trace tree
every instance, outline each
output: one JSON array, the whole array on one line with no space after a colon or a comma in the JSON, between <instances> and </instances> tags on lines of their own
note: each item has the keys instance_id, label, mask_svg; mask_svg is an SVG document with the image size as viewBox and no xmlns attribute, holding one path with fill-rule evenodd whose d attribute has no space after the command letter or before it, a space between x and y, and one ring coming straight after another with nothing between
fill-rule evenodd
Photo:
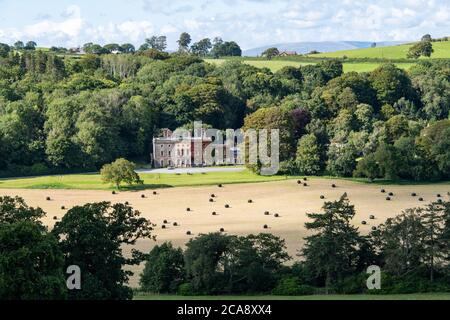
<instances>
[{"instance_id":1,"label":"tree","mask_svg":"<svg viewBox=\"0 0 450 320\"><path fill-rule=\"evenodd\" d=\"M354 206L350 204L346 194L345 194L337 201L329 202L325 202L323 208L324 213L307 213L308 218L313 221L305 223L305 227L310 231L315 232L314 234L305 238L305 244L301 254L304 258L306 263L311 269L315 271L317 277L325 279L323 280L328 293L331 286L335 284L346 276L350 275L355 271L357 259L358 247L360 240L359 230L350 224L355 214Z\"/></svg>"},{"instance_id":2,"label":"tree","mask_svg":"<svg viewBox=\"0 0 450 320\"><path fill-rule=\"evenodd\" d=\"M115 51L120 52L121 50L121 46L119 44L115 43L111 43L111 44L104 45L103 48L110 52L110 53Z\"/></svg>"},{"instance_id":3,"label":"tree","mask_svg":"<svg viewBox=\"0 0 450 320\"><path fill-rule=\"evenodd\" d=\"M125 43L120 46L120 51L122 51L124 53L134 53L135 51L135 46L129 43Z\"/></svg>"},{"instance_id":4,"label":"tree","mask_svg":"<svg viewBox=\"0 0 450 320\"><path fill-rule=\"evenodd\" d=\"M237 43L233 41L227 42L217 39L214 44L213 48L211 52L211 55L216 58L224 56L240 56L242 55L242 51L238 44Z\"/></svg>"},{"instance_id":5,"label":"tree","mask_svg":"<svg viewBox=\"0 0 450 320\"><path fill-rule=\"evenodd\" d=\"M424 252L425 254L424 259L429 268L430 280L432 283L435 278L435 273L438 263L445 258L445 251L446 242L444 237L442 237L445 225L445 215L449 213L445 209L444 205L436 202L428 205L426 207L421 213L422 222L424 229L424 236L423 240L424 244Z\"/></svg>"},{"instance_id":6,"label":"tree","mask_svg":"<svg viewBox=\"0 0 450 320\"><path fill-rule=\"evenodd\" d=\"M382 65L373 71L369 76L372 86L376 91L378 100L381 105L386 104L392 105L403 97L411 101L415 101L415 96L410 79L405 71L398 68L392 63Z\"/></svg>"},{"instance_id":7,"label":"tree","mask_svg":"<svg viewBox=\"0 0 450 320\"><path fill-rule=\"evenodd\" d=\"M54 300L64 299L66 295L66 291L65 280L63 270L63 257L55 237L47 232L45 227L35 222L24 221L11 224L0 224L0 300L45 300L49 299Z\"/></svg>"},{"instance_id":8,"label":"tree","mask_svg":"<svg viewBox=\"0 0 450 320\"><path fill-rule=\"evenodd\" d=\"M0 300L28 300L65 299L66 291L63 267L63 256L55 237L49 233L39 220L46 214L39 208L31 208L20 198L0 197Z\"/></svg>"},{"instance_id":9,"label":"tree","mask_svg":"<svg viewBox=\"0 0 450 320\"><path fill-rule=\"evenodd\" d=\"M159 246L155 246L148 255L144 270L140 279L141 290L154 293L172 293L176 292L179 284L181 284L184 278L184 264L183 251L179 248L177 249L173 247L171 243L165 243Z\"/></svg>"},{"instance_id":10,"label":"tree","mask_svg":"<svg viewBox=\"0 0 450 320\"><path fill-rule=\"evenodd\" d=\"M252 235L236 238L232 245L229 262L230 267L229 272L229 287L231 292L240 294L244 293L269 292L274 288L280 276L280 272L284 265L290 258L286 251L285 240L271 234L266 233L262 233L258 235Z\"/></svg>"},{"instance_id":11,"label":"tree","mask_svg":"<svg viewBox=\"0 0 450 320\"><path fill-rule=\"evenodd\" d=\"M9 45L8 44L0 43L0 57L5 58L6 58L11 50Z\"/></svg>"},{"instance_id":12,"label":"tree","mask_svg":"<svg viewBox=\"0 0 450 320\"><path fill-rule=\"evenodd\" d=\"M117 188L120 188L121 183L125 182L130 185L134 183L138 184L142 184L143 182L135 171L135 164L125 159L121 158L110 164L104 165L101 171L102 180L106 183L111 183L115 184Z\"/></svg>"},{"instance_id":13,"label":"tree","mask_svg":"<svg viewBox=\"0 0 450 320\"><path fill-rule=\"evenodd\" d=\"M191 52L196 55L200 56L204 56L208 55L209 51L212 47L212 46L211 42L209 38L205 38L195 43L191 46Z\"/></svg>"},{"instance_id":14,"label":"tree","mask_svg":"<svg viewBox=\"0 0 450 320\"><path fill-rule=\"evenodd\" d=\"M253 129L257 130L262 129L280 129L279 138L280 144L279 149L281 161L287 160L295 154L295 143L293 135L293 127L292 118L289 111L281 109L277 107L271 107L267 108L262 108L247 116L244 121L244 130Z\"/></svg>"},{"instance_id":15,"label":"tree","mask_svg":"<svg viewBox=\"0 0 450 320\"><path fill-rule=\"evenodd\" d=\"M36 42L32 41L28 41L25 46L24 49L27 50L35 50L35 49L37 46Z\"/></svg>"},{"instance_id":16,"label":"tree","mask_svg":"<svg viewBox=\"0 0 450 320\"><path fill-rule=\"evenodd\" d=\"M304 136L299 140L297 150L296 162L300 173L308 175L314 175L319 173L321 169L321 154L317 139L314 134L309 134Z\"/></svg>"},{"instance_id":17,"label":"tree","mask_svg":"<svg viewBox=\"0 0 450 320\"><path fill-rule=\"evenodd\" d=\"M186 245L185 256L185 261L186 275L193 291L198 294L205 294L210 295L222 293L228 282L229 262L229 255L234 237L228 236L217 233L202 235L189 241Z\"/></svg>"},{"instance_id":18,"label":"tree","mask_svg":"<svg viewBox=\"0 0 450 320\"><path fill-rule=\"evenodd\" d=\"M181 33L178 41L177 41L179 48L179 52L186 52L189 50L189 46L192 40L190 35L188 33L184 32L182 33Z\"/></svg>"},{"instance_id":19,"label":"tree","mask_svg":"<svg viewBox=\"0 0 450 320\"><path fill-rule=\"evenodd\" d=\"M166 36L152 36L151 38L147 38L145 41L145 44L140 48L144 50L151 48L160 51L165 51L165 50L167 46L167 40Z\"/></svg>"},{"instance_id":20,"label":"tree","mask_svg":"<svg viewBox=\"0 0 450 320\"><path fill-rule=\"evenodd\" d=\"M408 58L417 59L422 56L426 57L430 57L434 51L433 46L431 41L422 41L413 45L409 48L407 56Z\"/></svg>"},{"instance_id":21,"label":"tree","mask_svg":"<svg viewBox=\"0 0 450 320\"><path fill-rule=\"evenodd\" d=\"M388 273L400 276L418 268L422 265L425 250L424 235L425 230L420 217L420 210L416 209L408 209L396 217L387 219L385 223L379 226L377 231L374 232L378 249L384 261L384 267Z\"/></svg>"},{"instance_id":22,"label":"tree","mask_svg":"<svg viewBox=\"0 0 450 320\"><path fill-rule=\"evenodd\" d=\"M270 60L274 57L278 56L280 54L279 50L275 47L271 47L271 48L266 49L261 55L269 60Z\"/></svg>"},{"instance_id":23,"label":"tree","mask_svg":"<svg viewBox=\"0 0 450 320\"><path fill-rule=\"evenodd\" d=\"M25 46L23 42L22 41L18 41L14 43L14 47L16 50L20 50L24 49Z\"/></svg>"},{"instance_id":24,"label":"tree","mask_svg":"<svg viewBox=\"0 0 450 320\"><path fill-rule=\"evenodd\" d=\"M65 259L65 266L78 265L82 273L81 278L81 290L74 290L69 292L69 298L76 300L123 300L132 298L132 291L127 285L128 277L134 273L123 269L127 266L140 264L145 258L145 254L133 248L130 256L125 258L122 251L124 246L134 246L137 240L151 238L151 224L147 219L140 217L140 212L124 204L111 204L107 202L102 202L73 207L66 214L61 221L56 224L52 232L59 240L61 249Z\"/></svg>"},{"instance_id":25,"label":"tree","mask_svg":"<svg viewBox=\"0 0 450 320\"><path fill-rule=\"evenodd\" d=\"M370 153L363 158L359 161L358 160L357 166L353 174L356 177L367 177L371 182L380 177L381 176L380 169L379 165L377 161L376 156L374 153Z\"/></svg>"}]
</instances>

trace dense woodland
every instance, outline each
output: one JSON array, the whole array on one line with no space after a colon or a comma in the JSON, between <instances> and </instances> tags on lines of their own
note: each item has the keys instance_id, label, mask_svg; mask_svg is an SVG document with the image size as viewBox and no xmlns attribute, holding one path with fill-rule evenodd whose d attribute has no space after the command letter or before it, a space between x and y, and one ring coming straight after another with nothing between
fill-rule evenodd
<instances>
[{"instance_id":1,"label":"dense woodland","mask_svg":"<svg viewBox=\"0 0 450 320\"><path fill-rule=\"evenodd\" d=\"M327 175L395 179L426 180L448 179L450 175L450 62L431 60L420 62L407 72L387 63L370 73L343 73L341 61L328 60L298 68L286 67L276 73L233 61L217 66L203 62L199 53L183 52L168 54L153 47L124 51L120 54L87 54L76 57L38 50L14 50L0 45L0 175L23 175L96 169L120 157L149 162L152 136L161 128L190 127L195 119L215 128L281 128L281 174Z\"/></svg>"}]
</instances>

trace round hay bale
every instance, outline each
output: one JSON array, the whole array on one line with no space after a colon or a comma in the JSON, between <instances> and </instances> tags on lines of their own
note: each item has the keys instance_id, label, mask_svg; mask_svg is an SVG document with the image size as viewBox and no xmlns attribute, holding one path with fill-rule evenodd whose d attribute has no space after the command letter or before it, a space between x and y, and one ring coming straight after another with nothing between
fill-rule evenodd
<instances>
[{"instance_id":1,"label":"round hay bale","mask_svg":"<svg viewBox=\"0 0 450 320\"><path fill-rule=\"evenodd\" d=\"M66 209L65 206L61 206L61 210L65 210Z\"/></svg>"},{"instance_id":2,"label":"round hay bale","mask_svg":"<svg viewBox=\"0 0 450 320\"><path fill-rule=\"evenodd\" d=\"M153 191L153 195L157 195L157 192L155 191Z\"/></svg>"},{"instance_id":3,"label":"round hay bale","mask_svg":"<svg viewBox=\"0 0 450 320\"><path fill-rule=\"evenodd\" d=\"M411 194L412 197L416 197L418 195L414 192L412 193Z\"/></svg>"},{"instance_id":4,"label":"round hay bale","mask_svg":"<svg viewBox=\"0 0 450 320\"><path fill-rule=\"evenodd\" d=\"M126 200L125 205L129 206L130 203L127 201Z\"/></svg>"},{"instance_id":5,"label":"round hay bale","mask_svg":"<svg viewBox=\"0 0 450 320\"><path fill-rule=\"evenodd\" d=\"M164 220L163 223L166 224L169 222L166 220Z\"/></svg>"},{"instance_id":6,"label":"round hay bale","mask_svg":"<svg viewBox=\"0 0 450 320\"><path fill-rule=\"evenodd\" d=\"M225 207L226 209L230 208L230 205L226 204Z\"/></svg>"},{"instance_id":7,"label":"round hay bale","mask_svg":"<svg viewBox=\"0 0 450 320\"><path fill-rule=\"evenodd\" d=\"M386 200L389 201L392 199L390 197L386 197Z\"/></svg>"},{"instance_id":8,"label":"round hay bale","mask_svg":"<svg viewBox=\"0 0 450 320\"><path fill-rule=\"evenodd\" d=\"M371 227L372 231L376 231L377 229L377 227L373 226L372 225L372 229Z\"/></svg>"},{"instance_id":9,"label":"round hay bale","mask_svg":"<svg viewBox=\"0 0 450 320\"><path fill-rule=\"evenodd\" d=\"M332 188L336 188L337 187L336 184L332 184Z\"/></svg>"},{"instance_id":10,"label":"round hay bale","mask_svg":"<svg viewBox=\"0 0 450 320\"><path fill-rule=\"evenodd\" d=\"M298 179L297 184L302 184L302 182L303 181L299 180Z\"/></svg>"},{"instance_id":11,"label":"round hay bale","mask_svg":"<svg viewBox=\"0 0 450 320\"><path fill-rule=\"evenodd\" d=\"M143 194L142 193L141 198L145 199L143 198L145 198L147 197Z\"/></svg>"},{"instance_id":12,"label":"round hay bale","mask_svg":"<svg viewBox=\"0 0 450 320\"><path fill-rule=\"evenodd\" d=\"M116 195L116 191L112 191L112 195Z\"/></svg>"},{"instance_id":13,"label":"round hay bale","mask_svg":"<svg viewBox=\"0 0 450 320\"><path fill-rule=\"evenodd\" d=\"M226 231L225 230L224 228L220 228L220 232L222 233Z\"/></svg>"},{"instance_id":14,"label":"round hay bale","mask_svg":"<svg viewBox=\"0 0 450 320\"><path fill-rule=\"evenodd\" d=\"M212 199L211 197L209 200L210 203L213 203L214 201L213 197Z\"/></svg>"},{"instance_id":15,"label":"round hay bale","mask_svg":"<svg viewBox=\"0 0 450 320\"><path fill-rule=\"evenodd\" d=\"M47 201L51 201L51 197L46 197L46 199Z\"/></svg>"},{"instance_id":16,"label":"round hay bale","mask_svg":"<svg viewBox=\"0 0 450 320\"><path fill-rule=\"evenodd\" d=\"M193 234L192 233L191 231L187 231L186 234L187 235L189 236Z\"/></svg>"},{"instance_id":17,"label":"round hay bale","mask_svg":"<svg viewBox=\"0 0 450 320\"><path fill-rule=\"evenodd\" d=\"M221 184L219 184L218 187L221 188L224 186Z\"/></svg>"},{"instance_id":18,"label":"round hay bale","mask_svg":"<svg viewBox=\"0 0 450 320\"><path fill-rule=\"evenodd\" d=\"M437 197L440 198L441 198L441 194L437 194Z\"/></svg>"},{"instance_id":19,"label":"round hay bale","mask_svg":"<svg viewBox=\"0 0 450 320\"><path fill-rule=\"evenodd\" d=\"M279 218L280 217L279 214L275 214L274 216L275 218Z\"/></svg>"},{"instance_id":20,"label":"round hay bale","mask_svg":"<svg viewBox=\"0 0 450 320\"><path fill-rule=\"evenodd\" d=\"M215 194L211 194L211 198L215 198L217 196Z\"/></svg>"},{"instance_id":21,"label":"round hay bale","mask_svg":"<svg viewBox=\"0 0 450 320\"><path fill-rule=\"evenodd\" d=\"M325 199L325 196L322 195L321 194L320 199Z\"/></svg>"},{"instance_id":22,"label":"round hay bale","mask_svg":"<svg viewBox=\"0 0 450 320\"><path fill-rule=\"evenodd\" d=\"M268 229L269 228L268 225L264 225L263 227L264 229Z\"/></svg>"},{"instance_id":23,"label":"round hay bale","mask_svg":"<svg viewBox=\"0 0 450 320\"><path fill-rule=\"evenodd\" d=\"M162 225L162 229L166 229L166 225Z\"/></svg>"},{"instance_id":24,"label":"round hay bale","mask_svg":"<svg viewBox=\"0 0 450 320\"><path fill-rule=\"evenodd\" d=\"M191 208L187 208L186 211L189 212L191 211Z\"/></svg>"},{"instance_id":25,"label":"round hay bale","mask_svg":"<svg viewBox=\"0 0 450 320\"><path fill-rule=\"evenodd\" d=\"M173 226L177 227L179 225L177 224L179 223L175 222L174 221Z\"/></svg>"},{"instance_id":26,"label":"round hay bale","mask_svg":"<svg viewBox=\"0 0 450 320\"><path fill-rule=\"evenodd\" d=\"M303 181L307 181L309 180L305 177L304 179L303 177Z\"/></svg>"},{"instance_id":27,"label":"round hay bale","mask_svg":"<svg viewBox=\"0 0 450 320\"><path fill-rule=\"evenodd\" d=\"M57 221L55 220L58 220L58 218L59 217L55 216L54 215L53 220Z\"/></svg>"},{"instance_id":28,"label":"round hay bale","mask_svg":"<svg viewBox=\"0 0 450 320\"><path fill-rule=\"evenodd\" d=\"M363 225L367 225L367 222L366 221L362 221L361 224Z\"/></svg>"},{"instance_id":29,"label":"round hay bale","mask_svg":"<svg viewBox=\"0 0 450 320\"><path fill-rule=\"evenodd\" d=\"M381 193L385 193L386 192L385 189L381 189Z\"/></svg>"},{"instance_id":30,"label":"round hay bale","mask_svg":"<svg viewBox=\"0 0 450 320\"><path fill-rule=\"evenodd\" d=\"M423 201L425 200L421 197L417 200L422 201Z\"/></svg>"},{"instance_id":31,"label":"round hay bale","mask_svg":"<svg viewBox=\"0 0 450 320\"><path fill-rule=\"evenodd\" d=\"M369 219L370 218L372 220L376 219L375 218L375 216L374 215L370 215Z\"/></svg>"},{"instance_id":32,"label":"round hay bale","mask_svg":"<svg viewBox=\"0 0 450 320\"><path fill-rule=\"evenodd\" d=\"M269 211L265 211L264 215L268 216L269 215L270 215Z\"/></svg>"},{"instance_id":33,"label":"round hay bale","mask_svg":"<svg viewBox=\"0 0 450 320\"><path fill-rule=\"evenodd\" d=\"M303 186L306 187L309 185L307 183L303 183Z\"/></svg>"},{"instance_id":34,"label":"round hay bale","mask_svg":"<svg viewBox=\"0 0 450 320\"><path fill-rule=\"evenodd\" d=\"M216 212L212 212L212 215L215 216L218 214Z\"/></svg>"},{"instance_id":35,"label":"round hay bale","mask_svg":"<svg viewBox=\"0 0 450 320\"><path fill-rule=\"evenodd\" d=\"M250 203L253 203L253 200L249 199L248 202L248 203L252 204Z\"/></svg>"},{"instance_id":36,"label":"round hay bale","mask_svg":"<svg viewBox=\"0 0 450 320\"><path fill-rule=\"evenodd\" d=\"M389 192L388 196L389 195L390 196L394 196L394 193L393 192Z\"/></svg>"}]
</instances>

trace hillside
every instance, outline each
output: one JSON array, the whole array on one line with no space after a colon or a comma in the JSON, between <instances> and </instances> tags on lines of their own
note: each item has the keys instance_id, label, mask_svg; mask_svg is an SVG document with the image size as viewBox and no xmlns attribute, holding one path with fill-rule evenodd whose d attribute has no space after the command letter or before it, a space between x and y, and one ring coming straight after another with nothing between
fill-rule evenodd
<instances>
[{"instance_id":1,"label":"hillside","mask_svg":"<svg viewBox=\"0 0 450 320\"><path fill-rule=\"evenodd\" d=\"M325 58L323 57L337 58L341 58L345 56L349 58L374 58L397 59L402 59L406 58L407 53L412 44L405 44L401 45L397 45L385 47L367 48L348 50L344 50L333 52L324 53L312 55L310 57ZM433 46L434 52L431 58L450 58L450 40L445 42L433 42Z\"/></svg>"},{"instance_id":2,"label":"hillside","mask_svg":"<svg viewBox=\"0 0 450 320\"><path fill-rule=\"evenodd\" d=\"M305 42L287 43L283 43L273 44L248 50L244 50L243 55L244 56L252 57L259 56L268 48L273 47L277 47L281 51L294 51L300 54L306 54L314 50L321 52L333 52L338 51L358 49L365 48L369 48L373 42L361 41L326 41L324 42ZM378 47L391 46L403 43L401 42L381 42L377 43Z\"/></svg>"}]
</instances>

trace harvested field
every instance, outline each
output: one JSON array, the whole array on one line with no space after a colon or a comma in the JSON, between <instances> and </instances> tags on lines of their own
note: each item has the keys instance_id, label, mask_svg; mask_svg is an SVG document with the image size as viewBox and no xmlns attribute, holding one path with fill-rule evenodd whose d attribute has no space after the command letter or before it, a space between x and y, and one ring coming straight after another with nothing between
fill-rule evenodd
<instances>
[{"instance_id":1,"label":"harvested field","mask_svg":"<svg viewBox=\"0 0 450 320\"><path fill-rule=\"evenodd\" d=\"M391 201L385 201L386 195L380 192L380 186L343 180L335 180L337 187L333 188L329 179L314 178L308 180L308 189L298 184L296 180L291 180L249 184L224 185L221 189L217 186L185 187L162 189L154 196L152 190L133 192L118 192L115 196L108 191L70 190L42 190L16 189L0 190L0 195L19 196L24 198L29 205L42 207L47 213L44 223L51 228L55 222L54 217L61 218L73 206L91 202L109 201L114 202L127 202L158 226L153 233L157 236L157 242L150 240L140 241L136 247L147 252L156 244L171 241L178 246L182 246L190 239L202 233L218 232L222 227L227 234L245 235L253 233L270 232L285 239L290 255L294 257L302 245L302 238L307 234L303 224L307 221L306 212L319 212L324 201L337 200L343 193L347 193L351 203L355 205L357 213L353 222L364 233L368 233L375 226L396 215L406 208L425 205L431 201L437 201L437 194L445 195L445 199L450 188L449 184L399 185L388 185L385 190L394 194ZM137 287L139 278L138 273L142 270L142 266L134 268L137 274L131 279L130 286ZM422 198L423 202L411 196L412 191ZM164 230L161 223L165 220L169 222ZM208 202L211 194L215 195L214 202ZM367 225L362 225L360 221L367 221ZM322 194L326 200L319 199ZM191 231L192 235L187 235L187 231ZM173 226L173 222L177 222L177 226ZM248 203L251 198L254 203ZM269 229L263 229L266 224ZM275 219L274 214L280 215ZM227 203L230 207L225 209ZM185 211L189 207L191 211Z\"/></svg>"}]
</instances>

